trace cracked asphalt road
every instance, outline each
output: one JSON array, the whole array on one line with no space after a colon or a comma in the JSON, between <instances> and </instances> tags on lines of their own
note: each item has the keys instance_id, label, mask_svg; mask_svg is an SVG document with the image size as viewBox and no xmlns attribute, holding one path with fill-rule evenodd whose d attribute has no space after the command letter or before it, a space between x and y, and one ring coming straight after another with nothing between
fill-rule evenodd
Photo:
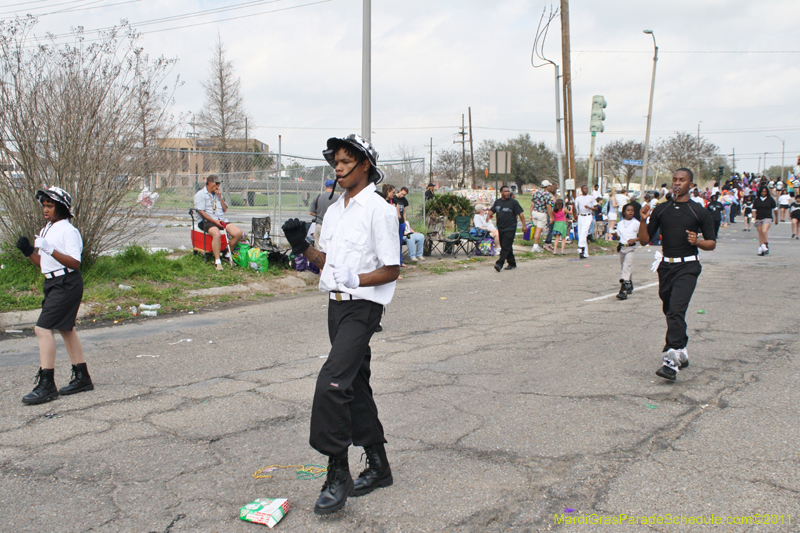
<instances>
[{"instance_id":1,"label":"cracked asphalt road","mask_svg":"<svg viewBox=\"0 0 800 533\"><path fill-rule=\"evenodd\" d=\"M406 277L383 321L385 330L373 338L373 386L387 435L395 485L351 500L343 511L322 519L311 512L323 480L297 481L292 470L278 470L272 479L253 479L253 472L268 465L322 464L326 460L308 446L308 421L316 374L328 350L325 297L314 290L227 310L172 317L80 332L97 390L38 406L23 406L19 399L30 390L38 361L35 338L0 340L0 532L235 532L258 531L265 527L237 520L239 507L259 497L289 497L291 510L275 529L289 532L770 531L798 531L799 466L797 288L800 242L790 240L788 223L773 228L770 257L755 257L757 242L737 224L723 232L717 252L703 254L703 271L688 313L690 366L671 384L655 376L666 326L655 287L636 290L628 300L585 300L616 292L619 263L615 256L576 261L558 258L520 263L518 270L496 274L489 263L441 276ZM569 507L575 515L668 515L740 517L761 513L792 515L792 525L663 526L556 525L553 518ZM640 288L657 280L647 269L653 255L638 251L633 280ZM68 360L60 342L55 380L62 386L68 379ZM364 466L358 448L351 453L351 470L356 476Z\"/></svg>"}]
</instances>

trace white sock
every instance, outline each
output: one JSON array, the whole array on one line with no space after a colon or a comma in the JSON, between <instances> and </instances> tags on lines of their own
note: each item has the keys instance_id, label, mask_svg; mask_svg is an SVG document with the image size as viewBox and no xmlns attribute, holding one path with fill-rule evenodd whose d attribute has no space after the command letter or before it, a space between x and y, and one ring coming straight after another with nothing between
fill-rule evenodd
<instances>
[{"instance_id":1,"label":"white sock","mask_svg":"<svg viewBox=\"0 0 800 533\"><path fill-rule=\"evenodd\" d=\"M221 259L216 259L215 262L215 264L221 264Z\"/></svg>"}]
</instances>

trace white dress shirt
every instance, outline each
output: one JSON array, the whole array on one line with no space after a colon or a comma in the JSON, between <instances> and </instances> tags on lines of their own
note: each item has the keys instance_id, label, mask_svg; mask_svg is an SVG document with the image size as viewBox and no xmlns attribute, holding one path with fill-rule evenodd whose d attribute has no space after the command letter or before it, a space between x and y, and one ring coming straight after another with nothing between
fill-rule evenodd
<instances>
[{"instance_id":1,"label":"white dress shirt","mask_svg":"<svg viewBox=\"0 0 800 533\"><path fill-rule=\"evenodd\" d=\"M375 185L371 183L350 200L345 208L345 193L326 211L319 247L326 255L326 265L321 272L319 290L324 292L339 291L350 294L356 298L369 300L384 305L390 303L394 293L396 281L377 286L350 289L336 282L330 265L342 266L346 264L355 275L371 272L383 266L399 266L400 260L399 221L395 207L388 204L384 198L377 194Z\"/></svg>"},{"instance_id":2,"label":"white dress shirt","mask_svg":"<svg viewBox=\"0 0 800 533\"><path fill-rule=\"evenodd\" d=\"M68 220L63 219L53 223L48 223L47 226L40 231L39 236L42 237L50 243L56 251L73 258L80 262L83 246L81 234ZM61 270L67 268L51 256L40 252L40 266L42 274Z\"/></svg>"}]
</instances>

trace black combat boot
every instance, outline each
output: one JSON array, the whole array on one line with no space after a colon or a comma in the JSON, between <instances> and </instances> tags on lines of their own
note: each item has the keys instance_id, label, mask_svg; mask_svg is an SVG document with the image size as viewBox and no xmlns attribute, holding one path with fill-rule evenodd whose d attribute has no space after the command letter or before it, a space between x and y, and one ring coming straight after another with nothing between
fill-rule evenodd
<instances>
[{"instance_id":1,"label":"black combat boot","mask_svg":"<svg viewBox=\"0 0 800 533\"><path fill-rule=\"evenodd\" d=\"M88 372L86 363L82 363L77 365L72 365L72 378L69 384L58 391L62 395L68 395L86 391L90 391L94 389L90 376Z\"/></svg>"},{"instance_id":2,"label":"black combat boot","mask_svg":"<svg viewBox=\"0 0 800 533\"><path fill-rule=\"evenodd\" d=\"M347 452L344 455L336 457L330 456L328 465L326 482L323 485L320 495L314 507L314 512L319 515L324 515L334 513L344 507L348 496L352 491L354 483L350 473Z\"/></svg>"},{"instance_id":3,"label":"black combat boot","mask_svg":"<svg viewBox=\"0 0 800 533\"><path fill-rule=\"evenodd\" d=\"M59 397L59 392L54 382L54 369L44 369L40 368L37 374L36 381L36 385L32 392L23 397L22 402L27 405L32 405L39 404L50 401Z\"/></svg>"},{"instance_id":4,"label":"black combat boot","mask_svg":"<svg viewBox=\"0 0 800 533\"><path fill-rule=\"evenodd\" d=\"M633 288L632 277L631 279L627 281L627 285L626 290L627 294L632 294L634 287Z\"/></svg>"},{"instance_id":5,"label":"black combat boot","mask_svg":"<svg viewBox=\"0 0 800 533\"><path fill-rule=\"evenodd\" d=\"M627 284L625 280L620 279L620 285L621 283L620 291L617 295L616 298L620 300L624 300L627 299Z\"/></svg>"},{"instance_id":6,"label":"black combat boot","mask_svg":"<svg viewBox=\"0 0 800 533\"><path fill-rule=\"evenodd\" d=\"M378 488L387 487L393 484L393 479L390 466L386 457L385 448L383 444L380 444L364 448L367 461L367 467L354 482L353 496L359 496L367 494Z\"/></svg>"}]
</instances>

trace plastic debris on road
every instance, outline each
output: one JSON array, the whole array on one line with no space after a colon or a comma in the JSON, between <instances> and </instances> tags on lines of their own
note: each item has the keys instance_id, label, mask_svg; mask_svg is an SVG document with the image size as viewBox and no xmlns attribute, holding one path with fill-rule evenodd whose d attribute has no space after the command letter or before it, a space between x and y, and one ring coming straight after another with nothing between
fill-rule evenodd
<instances>
[{"instance_id":1,"label":"plastic debris on road","mask_svg":"<svg viewBox=\"0 0 800 533\"><path fill-rule=\"evenodd\" d=\"M144 354L143 354L135 356L138 358L142 358L146 357L157 358L160 356L158 355L154 355Z\"/></svg>"},{"instance_id":2,"label":"plastic debris on road","mask_svg":"<svg viewBox=\"0 0 800 533\"><path fill-rule=\"evenodd\" d=\"M167 344L174 345L179 344L185 342L192 342L193 339L189 338L187 339L180 339L180 340L176 342L169 343Z\"/></svg>"},{"instance_id":3,"label":"plastic debris on road","mask_svg":"<svg viewBox=\"0 0 800 533\"><path fill-rule=\"evenodd\" d=\"M576 512L576 509L570 508L565 508L564 511L566 513L571 513Z\"/></svg>"},{"instance_id":4,"label":"plastic debris on road","mask_svg":"<svg viewBox=\"0 0 800 533\"><path fill-rule=\"evenodd\" d=\"M280 465L271 465L258 470L253 475L253 479L270 479L273 477L271 473L275 472L280 469L294 469L298 480L312 480L322 477L327 472L327 468L321 465L315 464L306 464L304 465L290 465L286 466Z\"/></svg>"},{"instance_id":5,"label":"plastic debris on road","mask_svg":"<svg viewBox=\"0 0 800 533\"><path fill-rule=\"evenodd\" d=\"M239 518L242 520L266 525L272 529L285 515L289 510L289 504L288 499L278 499L260 498L240 508Z\"/></svg>"},{"instance_id":6,"label":"plastic debris on road","mask_svg":"<svg viewBox=\"0 0 800 533\"><path fill-rule=\"evenodd\" d=\"M23 330L10 329L8 329L4 331L6 332L4 333L23 333Z\"/></svg>"},{"instance_id":7,"label":"plastic debris on road","mask_svg":"<svg viewBox=\"0 0 800 533\"><path fill-rule=\"evenodd\" d=\"M132 290L132 286L121 284L119 285L119 289L124 290Z\"/></svg>"},{"instance_id":8,"label":"plastic debris on road","mask_svg":"<svg viewBox=\"0 0 800 533\"><path fill-rule=\"evenodd\" d=\"M700 314L706 314L706 311L704 310L698 310L697 313Z\"/></svg>"},{"instance_id":9,"label":"plastic debris on road","mask_svg":"<svg viewBox=\"0 0 800 533\"><path fill-rule=\"evenodd\" d=\"M143 316L150 317L155 317L158 315L158 311L152 310L144 310L139 313Z\"/></svg>"},{"instance_id":10,"label":"plastic debris on road","mask_svg":"<svg viewBox=\"0 0 800 533\"><path fill-rule=\"evenodd\" d=\"M654 404L644 404L645 406L646 407L650 409L657 409L658 406Z\"/></svg>"},{"instance_id":11,"label":"plastic debris on road","mask_svg":"<svg viewBox=\"0 0 800 533\"><path fill-rule=\"evenodd\" d=\"M161 305L159 304L148 305L144 304L140 304L139 307L140 310L157 310L161 309Z\"/></svg>"}]
</instances>

